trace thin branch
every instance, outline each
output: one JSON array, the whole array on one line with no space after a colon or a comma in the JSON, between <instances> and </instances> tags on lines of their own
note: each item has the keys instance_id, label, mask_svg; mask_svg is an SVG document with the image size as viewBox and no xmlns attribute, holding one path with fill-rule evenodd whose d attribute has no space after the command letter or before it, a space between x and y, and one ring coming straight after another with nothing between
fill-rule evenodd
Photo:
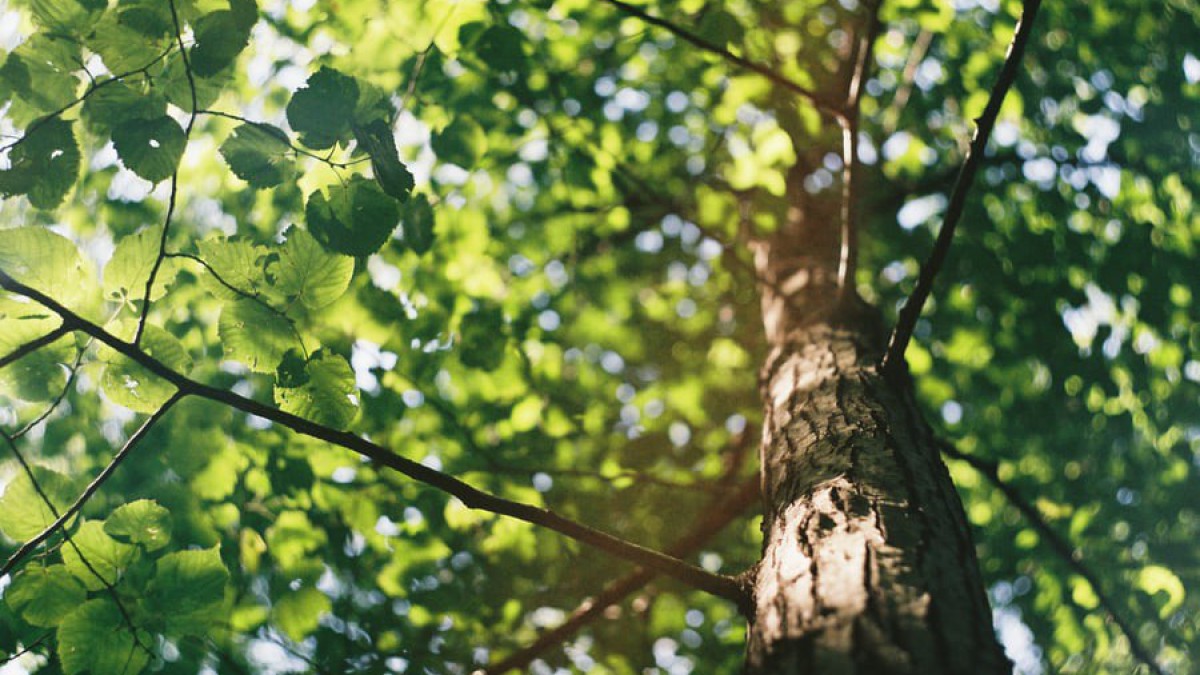
<instances>
[{"instance_id":1,"label":"thin branch","mask_svg":"<svg viewBox=\"0 0 1200 675\"><path fill-rule=\"evenodd\" d=\"M1097 576L1083 563L1077 550L1051 527L1038 510L1013 487L999 477L998 465L994 462L978 458L960 451L950 443L942 441L939 445L942 452L951 457L965 462L988 480L1019 511L1059 557L1077 574L1086 580L1101 605L1128 640L1133 655L1158 675L1165 675L1164 671L1158 666L1150 652L1140 641L1134 628L1119 614L1115 603L1104 591ZM1167 634L1163 627L1159 626L1160 633Z\"/></svg>"},{"instance_id":2,"label":"thin branch","mask_svg":"<svg viewBox=\"0 0 1200 675\"><path fill-rule=\"evenodd\" d=\"M600 592L582 602L561 625L540 635L533 643L486 668L485 673L495 675L526 667L548 649L565 641L585 626L600 617L606 609L647 584L656 576L655 572L641 567L605 586ZM692 529L666 550L671 554L683 558L692 555L739 516L759 498L759 478L755 476L741 483L729 497L706 510L706 517L697 522Z\"/></svg>"},{"instance_id":3,"label":"thin branch","mask_svg":"<svg viewBox=\"0 0 1200 675\"><path fill-rule=\"evenodd\" d=\"M546 509L510 500L482 491L459 479L397 454L386 448L349 432L336 430L228 391L215 388L193 380L173 370L131 343L125 342L75 313L47 295L12 278L7 272L0 270L0 287L39 302L60 316L69 327L87 334L175 386L181 396L197 396L266 419L299 433L354 451L362 456L457 498L469 507L507 516L553 530L633 563L654 569L693 587L741 604L745 598L745 591L736 579L712 573L668 555L630 542L571 520Z\"/></svg>"},{"instance_id":4,"label":"thin branch","mask_svg":"<svg viewBox=\"0 0 1200 675\"><path fill-rule=\"evenodd\" d=\"M1017 25L1004 64L980 118L966 158L951 194L944 221L930 256L922 267L916 286L899 314L899 318L890 338L888 348L881 365L884 372L901 367L905 351L918 318L948 253L956 227L964 211L967 194L985 154L985 149L1005 97L1017 77L1020 62L1031 33L1041 0L1025 0L1022 16Z\"/></svg>"},{"instance_id":5,"label":"thin branch","mask_svg":"<svg viewBox=\"0 0 1200 675\"><path fill-rule=\"evenodd\" d=\"M65 525L67 521L79 512L87 502L112 475L125 460L135 447L183 395L177 393L169 399L135 431L99 474L89 483L73 504L37 535L27 541L11 555L0 570L0 578L12 571L20 562L25 557Z\"/></svg>"},{"instance_id":6,"label":"thin branch","mask_svg":"<svg viewBox=\"0 0 1200 675\"><path fill-rule=\"evenodd\" d=\"M29 342L23 344L8 354L0 358L0 368L3 368L31 353L58 340L70 331L65 324L61 324L53 330Z\"/></svg>"},{"instance_id":7,"label":"thin branch","mask_svg":"<svg viewBox=\"0 0 1200 675\"><path fill-rule=\"evenodd\" d=\"M857 58L847 91L844 115L837 116L843 139L843 148L841 228L841 246L838 273L839 295L843 297L853 293L854 289L858 252L856 215L855 172L859 126L861 95L873 52L873 47L880 29L879 14L883 0L877 0L874 6L868 10L868 16L857 49Z\"/></svg>"},{"instance_id":8,"label":"thin branch","mask_svg":"<svg viewBox=\"0 0 1200 675\"><path fill-rule=\"evenodd\" d=\"M140 648L153 658L155 654L141 641L131 615L116 590L114 584L108 581L94 566L75 542L67 530L63 530L64 537L88 572L102 584L129 628L135 644L133 648ZM59 519L59 513L56 507L44 490L34 474L32 466L24 456L13 439L7 432L0 430L0 438L3 438L25 473L34 489L52 515Z\"/></svg>"},{"instance_id":9,"label":"thin branch","mask_svg":"<svg viewBox=\"0 0 1200 675\"><path fill-rule=\"evenodd\" d=\"M133 339L133 344L138 345L143 334L151 305L153 287L165 257L171 222L176 207L178 192L178 177L179 169L177 165L171 176L170 194L157 254L147 279L137 326ZM191 111L184 130L185 138L185 148L194 126L198 112L197 90L194 76L187 52L182 40L182 28L176 8L174 0L167 0L173 21L176 40L178 45L189 87L191 102Z\"/></svg>"},{"instance_id":10,"label":"thin branch","mask_svg":"<svg viewBox=\"0 0 1200 675\"><path fill-rule=\"evenodd\" d=\"M349 168L355 165L370 161L370 156L345 162L332 161L330 157L320 155L272 134L268 134L272 139L285 146L295 153L317 160L335 169ZM203 109L196 112L200 114L214 116L252 125L262 125L266 123L251 120L237 114L211 109Z\"/></svg>"},{"instance_id":11,"label":"thin branch","mask_svg":"<svg viewBox=\"0 0 1200 675\"><path fill-rule=\"evenodd\" d=\"M763 76L778 85L804 98L820 111L834 117L841 117L842 109L836 104L827 100L811 88L804 86L774 69L734 54L724 47L709 41L693 32L667 20L650 14L640 8L620 0L601 0L604 2L647 23L666 30L677 37L703 50L716 55L729 62Z\"/></svg>"},{"instance_id":12,"label":"thin branch","mask_svg":"<svg viewBox=\"0 0 1200 675\"><path fill-rule=\"evenodd\" d=\"M125 78L144 73L164 58L175 48L173 44L148 63L138 68L115 75L106 80L91 85L77 98L40 118L28 126L21 137L16 139L0 148L0 154L10 150L24 142L29 138L30 134L49 121L83 102L102 88L123 80Z\"/></svg>"},{"instance_id":13,"label":"thin branch","mask_svg":"<svg viewBox=\"0 0 1200 675\"><path fill-rule=\"evenodd\" d=\"M65 399L71 390L79 373L80 366L86 352L86 346L77 350L77 354L74 362L69 368L69 375L60 392L50 404L38 415L32 419L12 435L13 439L18 439L26 435L31 430L51 415Z\"/></svg>"},{"instance_id":14,"label":"thin branch","mask_svg":"<svg viewBox=\"0 0 1200 675\"><path fill-rule=\"evenodd\" d=\"M882 116L884 137L890 136L896 129L900 117L906 107L914 87L916 71L928 52L935 34L927 29L922 29L914 41L907 61L901 76L901 84L889 107Z\"/></svg>"},{"instance_id":15,"label":"thin branch","mask_svg":"<svg viewBox=\"0 0 1200 675\"><path fill-rule=\"evenodd\" d=\"M0 668L11 662L31 652L44 642L54 635L54 631L47 631L27 646L1 660L0 661Z\"/></svg>"}]
</instances>

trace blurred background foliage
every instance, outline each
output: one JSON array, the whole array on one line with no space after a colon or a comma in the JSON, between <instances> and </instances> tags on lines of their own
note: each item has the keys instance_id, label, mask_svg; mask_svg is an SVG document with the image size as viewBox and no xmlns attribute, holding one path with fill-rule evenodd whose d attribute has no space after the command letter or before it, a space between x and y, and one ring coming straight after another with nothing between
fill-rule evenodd
<instances>
[{"instance_id":1,"label":"blurred background foliage","mask_svg":"<svg viewBox=\"0 0 1200 675\"><path fill-rule=\"evenodd\" d=\"M236 64L203 81L199 106L286 128L288 100L323 65L370 83L396 106L395 144L432 211L434 243L422 254L406 234L355 264L348 291L331 305L292 314L303 344L346 358L353 368L360 405L348 429L505 497L535 503L649 546L666 547L739 479L753 475L760 414L755 373L764 352L749 253L736 245L739 206L748 205L753 229L771 232L794 204L796 186L815 198L840 192L837 129L792 94L598 1L266 0ZM1065 538L1166 672L1195 671L1200 587L1200 337L1196 243L1200 238L1200 14L1194 2L1107 1L1045 4L1020 76L1006 103L949 263L907 355L927 414L960 450L985 460ZM139 498L169 508L176 548L218 549L230 576L223 619L207 638L170 641L153 667L163 672L467 672L527 644L628 566L528 524L482 514L340 451L208 402L184 400L83 511L96 520ZM863 259L858 290L893 318L935 236L951 183L1022 6L1002 0L887 0L862 110ZM972 523L1001 638L1020 672L1129 673L1139 667L1094 589L995 487L964 462L949 462ZM746 627L728 603L657 580L541 660L534 671L721 673L739 669ZM64 390L63 401L18 442L37 463L77 477L94 475L138 424L131 405L99 392L106 356L80 339L0 372L0 421L11 432L37 419ZM231 172L218 150L238 122L200 114L179 167L180 196L169 248L202 257L218 235L270 247L304 217L307 194L366 169L297 156L295 177L273 190L256 190ZM714 43L815 87L836 78L856 1L668 0L643 6ZM88 268L102 268L119 242L164 219L168 190L133 173L108 142L105 110L83 106L79 141L85 169L61 207L43 211L31 196L2 202L2 227L44 225L76 242ZM179 257L149 319L183 344L195 378L270 402L272 378L223 359L219 295L197 261ZM41 0L9 1L0 14L5 139L79 94L87 76L57 68L31 36ZM750 512L712 541L696 560L712 571L735 573L758 559L758 522ZM166 46L98 42L76 54L92 76L143 64ZM181 122L191 106L179 63L169 56L154 80ZM8 609L0 612L0 650L17 651L46 632ZM0 672L59 672L46 641ZM131 312L131 305L110 297L95 316ZM179 4L200 15L226 4L192 0ZM20 467L5 458L0 480L11 484ZM5 352L25 340L0 336Z\"/></svg>"}]
</instances>

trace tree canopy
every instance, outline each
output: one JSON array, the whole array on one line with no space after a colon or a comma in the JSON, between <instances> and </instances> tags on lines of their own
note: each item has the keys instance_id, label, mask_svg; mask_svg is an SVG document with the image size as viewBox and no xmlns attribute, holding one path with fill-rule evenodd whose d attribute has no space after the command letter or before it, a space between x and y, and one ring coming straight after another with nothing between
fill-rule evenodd
<instances>
[{"instance_id":1,"label":"tree canopy","mask_svg":"<svg viewBox=\"0 0 1200 675\"><path fill-rule=\"evenodd\" d=\"M751 241L780 229L791 209L810 208L859 228L852 284L894 324L952 204L950 194L1026 3L1001 0L688 0L649 2L570 0L10 0L0 6L0 466L0 653L11 654L2 672L77 673L197 672L462 673L499 665L605 673L738 671L747 639L730 580L760 557L756 448L763 415L757 376L765 348ZM1190 672L1196 668L1200 577L1200 281L1196 261L1200 230L1200 6L1193 0L1107 0L1042 6L966 197L955 242L903 355L966 506L1001 642L1021 672ZM852 54L868 55L849 147L824 91L854 66Z\"/></svg>"}]
</instances>

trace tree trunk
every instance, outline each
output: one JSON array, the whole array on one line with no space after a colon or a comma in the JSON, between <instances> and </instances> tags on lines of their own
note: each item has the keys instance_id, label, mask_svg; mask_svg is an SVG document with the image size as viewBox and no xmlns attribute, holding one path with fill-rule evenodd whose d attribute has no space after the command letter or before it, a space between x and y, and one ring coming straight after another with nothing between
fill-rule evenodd
<instances>
[{"instance_id":1,"label":"tree trunk","mask_svg":"<svg viewBox=\"0 0 1200 675\"><path fill-rule=\"evenodd\" d=\"M839 300L829 266L783 256L766 244L756 254L760 274L769 281L763 288L763 309L770 352L761 376L765 413L761 464L764 507L764 552L753 581L753 609L747 655L748 674L868 674L1009 673L1012 669L997 642L965 514L931 432L917 408L908 375L885 378L878 369L883 339L876 312L852 294Z\"/></svg>"}]
</instances>

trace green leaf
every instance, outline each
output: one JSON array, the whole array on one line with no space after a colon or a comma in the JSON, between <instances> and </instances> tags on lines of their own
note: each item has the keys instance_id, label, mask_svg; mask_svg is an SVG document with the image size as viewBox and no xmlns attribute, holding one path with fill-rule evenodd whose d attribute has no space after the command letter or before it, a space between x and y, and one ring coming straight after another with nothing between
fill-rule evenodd
<instances>
[{"instance_id":1,"label":"green leaf","mask_svg":"<svg viewBox=\"0 0 1200 675\"><path fill-rule=\"evenodd\" d=\"M110 72L114 74L121 74L135 71L146 67L155 62L174 40L173 28L166 34L161 34L154 38L150 38L138 29L122 21L118 12L107 12L84 38L84 45L99 55Z\"/></svg>"},{"instance_id":2,"label":"green leaf","mask_svg":"<svg viewBox=\"0 0 1200 675\"><path fill-rule=\"evenodd\" d=\"M224 590L230 578L217 547L207 549L178 551L168 554L157 561L155 573L147 588L146 599L149 609L161 615L165 622L168 635L205 635L224 614Z\"/></svg>"},{"instance_id":3,"label":"green leaf","mask_svg":"<svg viewBox=\"0 0 1200 675\"><path fill-rule=\"evenodd\" d=\"M418 195L406 204L401 216L403 239L404 243L412 250L419 255L426 253L432 246L435 236L434 229L436 220L434 211L425 195Z\"/></svg>"},{"instance_id":4,"label":"green leaf","mask_svg":"<svg viewBox=\"0 0 1200 675\"><path fill-rule=\"evenodd\" d=\"M399 220L399 205L380 190L374 182L356 175L345 184L330 186L328 199L324 192L317 191L309 196L306 211L308 230L322 246L331 251L353 256L365 256L377 251L387 242Z\"/></svg>"},{"instance_id":5,"label":"green leaf","mask_svg":"<svg viewBox=\"0 0 1200 675\"><path fill-rule=\"evenodd\" d=\"M305 366L303 376L297 373L295 359L286 360L278 372L274 395L281 409L322 425L343 430L354 418L358 409L358 393L354 372L344 358L321 349L314 353Z\"/></svg>"},{"instance_id":6,"label":"green leaf","mask_svg":"<svg viewBox=\"0 0 1200 675\"><path fill-rule=\"evenodd\" d=\"M166 58L164 64L155 81L156 85L170 103L189 113L192 111L192 87L194 83L197 106L201 109L209 108L217 101L224 90L233 80L234 73L232 65L209 76L202 77L193 73L193 77L189 81L183 59L175 54Z\"/></svg>"},{"instance_id":7,"label":"green leaf","mask_svg":"<svg viewBox=\"0 0 1200 675\"><path fill-rule=\"evenodd\" d=\"M475 44L475 51L480 60L496 71L525 71L528 67L528 62L522 47L524 36L518 29L508 25L499 24L488 27L480 36Z\"/></svg>"},{"instance_id":8,"label":"green leaf","mask_svg":"<svg viewBox=\"0 0 1200 675\"><path fill-rule=\"evenodd\" d=\"M147 551L157 550L167 545L171 539L172 527L170 511L151 500L141 499L123 505L114 510L104 521L104 531L118 541L143 545Z\"/></svg>"},{"instance_id":9,"label":"green leaf","mask_svg":"<svg viewBox=\"0 0 1200 675\"><path fill-rule=\"evenodd\" d=\"M98 134L110 134L115 126L132 119L155 119L164 116L167 110L167 101L160 91L136 80L115 81L102 79L92 95L84 101L81 111L81 117L87 129Z\"/></svg>"},{"instance_id":10,"label":"green leaf","mask_svg":"<svg viewBox=\"0 0 1200 675\"><path fill-rule=\"evenodd\" d=\"M209 292L222 299L233 300L242 298L244 294L257 295L265 289L264 268L265 260L268 254L267 249L242 238L226 239L222 237L216 237L198 242L200 257L206 264L207 268L200 273L201 282ZM224 282L218 281L214 273Z\"/></svg>"},{"instance_id":11,"label":"green leaf","mask_svg":"<svg viewBox=\"0 0 1200 675\"><path fill-rule=\"evenodd\" d=\"M700 22L698 30L699 35L717 46L724 47L731 44L740 44L744 38L744 29L735 16L723 9L716 9L706 12Z\"/></svg>"},{"instance_id":12,"label":"green leaf","mask_svg":"<svg viewBox=\"0 0 1200 675\"><path fill-rule=\"evenodd\" d=\"M190 63L195 75L202 77L212 76L232 64L244 49L248 46L253 20L247 21L243 13L236 13L231 10L218 10L199 19L194 26L196 43L190 53ZM256 17L257 13L254 9L252 14Z\"/></svg>"},{"instance_id":13,"label":"green leaf","mask_svg":"<svg viewBox=\"0 0 1200 675\"><path fill-rule=\"evenodd\" d=\"M290 156L292 151L286 134L275 126L258 123L249 123L238 126L220 147L220 153L235 175L249 183L251 187L259 189L273 187L290 179L294 173L294 164Z\"/></svg>"},{"instance_id":14,"label":"green leaf","mask_svg":"<svg viewBox=\"0 0 1200 675\"><path fill-rule=\"evenodd\" d=\"M41 27L52 30L57 33L67 33L76 34L82 32L96 22L108 4L103 0L31 0L30 7L36 21Z\"/></svg>"},{"instance_id":15,"label":"green leaf","mask_svg":"<svg viewBox=\"0 0 1200 675\"><path fill-rule=\"evenodd\" d=\"M74 353L74 338L67 335L0 369L0 391L6 396L28 401L47 401L56 398L61 392L66 383L66 373L61 364L70 362ZM13 299L0 297L0 355L10 354L20 347L46 335L58 327L61 322L59 318L38 305Z\"/></svg>"},{"instance_id":16,"label":"green leaf","mask_svg":"<svg viewBox=\"0 0 1200 675\"><path fill-rule=\"evenodd\" d=\"M167 115L151 120L129 120L117 126L112 133L112 139L118 155L125 166L141 177L152 182L157 182L168 178L175 172L187 143L185 132L174 119Z\"/></svg>"},{"instance_id":17,"label":"green leaf","mask_svg":"<svg viewBox=\"0 0 1200 675\"><path fill-rule=\"evenodd\" d=\"M159 248L162 236L162 225L155 225L119 240L112 257L104 267L102 287L104 299L120 303L130 303L143 300L147 282L159 253ZM178 266L175 259L168 258L163 260L155 277L155 283L150 296L151 301L161 298L177 276Z\"/></svg>"},{"instance_id":18,"label":"green leaf","mask_svg":"<svg viewBox=\"0 0 1200 675\"><path fill-rule=\"evenodd\" d=\"M306 587L297 591L286 594L275 603L271 611L272 622L277 626L292 640L300 641L317 628L321 616L331 611L332 604L329 598L315 588Z\"/></svg>"},{"instance_id":19,"label":"green leaf","mask_svg":"<svg viewBox=\"0 0 1200 675\"><path fill-rule=\"evenodd\" d=\"M1169 569L1160 565L1147 565L1137 573L1137 587L1152 596L1162 592L1167 596L1159 611L1159 616L1164 619L1181 606L1186 598L1186 593L1184 585L1177 575Z\"/></svg>"},{"instance_id":20,"label":"green leaf","mask_svg":"<svg viewBox=\"0 0 1200 675\"><path fill-rule=\"evenodd\" d=\"M243 363L255 372L268 373L274 372L286 351L298 345L297 338L287 319L271 311L258 302L246 298L228 303L223 307L219 321L218 330L225 353L225 358Z\"/></svg>"},{"instance_id":21,"label":"green leaf","mask_svg":"<svg viewBox=\"0 0 1200 675\"><path fill-rule=\"evenodd\" d=\"M385 193L403 202L407 200L414 186L414 177L405 165L400 160L390 125L384 119L375 119L368 123L354 126L354 132L357 142L369 155L376 180Z\"/></svg>"},{"instance_id":22,"label":"green leaf","mask_svg":"<svg viewBox=\"0 0 1200 675\"><path fill-rule=\"evenodd\" d=\"M62 547L62 557L67 569L91 591L97 591L105 588L105 581L109 585L115 584L120 578L121 573L133 562L137 554L137 549L132 546L120 543L104 532L103 524L98 521L84 521L77 531L71 536L71 543Z\"/></svg>"},{"instance_id":23,"label":"green leaf","mask_svg":"<svg viewBox=\"0 0 1200 675\"><path fill-rule=\"evenodd\" d=\"M13 578L12 583L4 592L4 599L11 609L32 625L44 627L55 627L70 613L86 600L86 589L69 573L64 565L54 565L46 566L31 564Z\"/></svg>"},{"instance_id":24,"label":"green leaf","mask_svg":"<svg viewBox=\"0 0 1200 675\"><path fill-rule=\"evenodd\" d=\"M0 230L0 268L17 280L49 296L65 306L90 318L96 316L99 303L99 290L94 269L90 261L81 256L74 243L62 236L44 228L35 226Z\"/></svg>"},{"instance_id":25,"label":"green leaf","mask_svg":"<svg viewBox=\"0 0 1200 675\"><path fill-rule=\"evenodd\" d=\"M275 290L290 298L298 298L309 309L319 309L331 304L344 294L354 274L354 262L353 258L325 251L307 231L293 226L287 230L287 238L281 250L278 263L274 268L276 277Z\"/></svg>"},{"instance_id":26,"label":"green leaf","mask_svg":"<svg viewBox=\"0 0 1200 675\"><path fill-rule=\"evenodd\" d=\"M79 45L61 36L49 36L43 32L32 36L11 53L0 69L0 103L11 99L12 104L6 115L17 125L27 125L38 117L63 108L75 100L80 81L74 74L82 60Z\"/></svg>"},{"instance_id":27,"label":"green leaf","mask_svg":"<svg viewBox=\"0 0 1200 675\"><path fill-rule=\"evenodd\" d=\"M40 492L26 473L20 473L8 483L0 500L0 530L13 541L25 541L39 534L57 519L56 515L64 512L77 496L74 483L70 478L60 473L38 466L32 466L32 472ZM42 494L54 505L54 510L49 509Z\"/></svg>"},{"instance_id":28,"label":"green leaf","mask_svg":"<svg viewBox=\"0 0 1200 675\"><path fill-rule=\"evenodd\" d=\"M110 361L99 381L104 392L113 403L143 414L153 414L175 393L176 387L130 359L105 348L101 353L101 358ZM143 351L178 373L186 375L191 370L192 360L183 345L174 335L152 324L146 324L140 344ZM134 331L132 319L126 325L125 332L132 335Z\"/></svg>"},{"instance_id":29,"label":"green leaf","mask_svg":"<svg viewBox=\"0 0 1200 675\"><path fill-rule=\"evenodd\" d=\"M148 654L138 646L134 635L117 606L110 598L102 597L83 603L63 620L57 631L57 651L64 675L74 675L85 672L91 675L136 675L148 664Z\"/></svg>"},{"instance_id":30,"label":"green leaf","mask_svg":"<svg viewBox=\"0 0 1200 675\"><path fill-rule=\"evenodd\" d=\"M470 169L474 167L482 155L486 152L488 144L486 135L480 125L465 115L457 115L449 125L431 139L431 147L439 160Z\"/></svg>"},{"instance_id":31,"label":"green leaf","mask_svg":"<svg viewBox=\"0 0 1200 675\"><path fill-rule=\"evenodd\" d=\"M305 86L294 93L286 108L287 119L291 128L299 134L304 145L317 150L329 148L336 142L345 138L350 130L359 95L359 87L355 79L331 68L324 66L309 78Z\"/></svg>"},{"instance_id":32,"label":"green leaf","mask_svg":"<svg viewBox=\"0 0 1200 675\"><path fill-rule=\"evenodd\" d=\"M489 304L480 306L463 317L461 328L461 344L458 351L459 360L465 365L474 368L490 371L499 367L504 357L506 342L504 317L500 308Z\"/></svg>"},{"instance_id":33,"label":"green leaf","mask_svg":"<svg viewBox=\"0 0 1200 675\"><path fill-rule=\"evenodd\" d=\"M79 177L81 156L71 123L55 117L35 122L21 143L11 151L11 169L0 171L0 194L7 196L25 194L34 206L41 209L53 209L60 205Z\"/></svg>"}]
</instances>

